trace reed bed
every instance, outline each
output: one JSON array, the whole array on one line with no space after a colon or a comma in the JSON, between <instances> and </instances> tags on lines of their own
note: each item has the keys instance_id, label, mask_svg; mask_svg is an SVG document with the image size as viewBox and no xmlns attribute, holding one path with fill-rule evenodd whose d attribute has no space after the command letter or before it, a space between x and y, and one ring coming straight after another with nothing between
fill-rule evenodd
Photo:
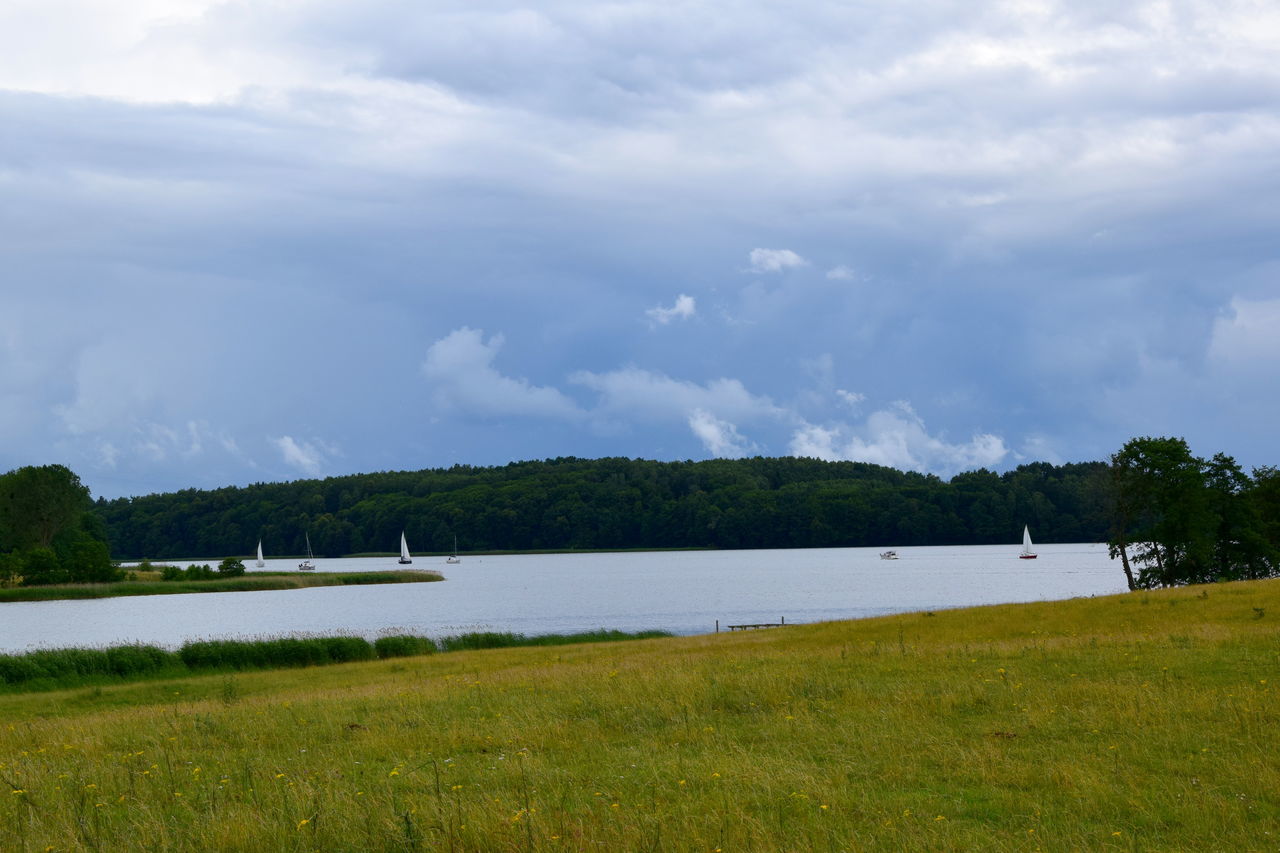
<instances>
[{"instance_id":1,"label":"reed bed","mask_svg":"<svg viewBox=\"0 0 1280 853\"><path fill-rule=\"evenodd\" d=\"M605 642L671 636L658 630L635 633L601 631L528 637L522 634L479 632L437 639L402 634L380 637L373 643L356 636L299 636L189 641L175 652L141 643L102 649L75 648L40 650L11 655L0 654L0 690L16 691L47 690L159 677L175 677L202 671L273 669L314 666L473 649Z\"/></svg>"},{"instance_id":2,"label":"reed bed","mask_svg":"<svg viewBox=\"0 0 1280 853\"><path fill-rule=\"evenodd\" d=\"M385 572L333 573L290 573L256 572L230 578L215 577L205 580L159 580L157 571L150 573L154 578L95 584L77 584L0 588L0 602L36 601L70 599L91 599L126 596L283 590L325 586L431 582L445 580L440 573L426 570L394 570Z\"/></svg>"},{"instance_id":3,"label":"reed bed","mask_svg":"<svg viewBox=\"0 0 1280 853\"><path fill-rule=\"evenodd\" d=\"M1014 605L632 643L490 649L284 671L224 674L48 694L0 696L0 834L12 850L350 851L821 850L1273 850L1280 846L1280 623L1280 582L1266 581L1051 603Z\"/></svg>"}]
</instances>

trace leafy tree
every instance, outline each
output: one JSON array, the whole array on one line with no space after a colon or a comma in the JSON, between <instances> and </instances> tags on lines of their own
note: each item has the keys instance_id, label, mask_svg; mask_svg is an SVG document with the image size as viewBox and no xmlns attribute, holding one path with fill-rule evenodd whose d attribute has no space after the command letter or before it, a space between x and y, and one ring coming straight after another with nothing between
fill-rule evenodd
<instances>
[{"instance_id":1,"label":"leafy tree","mask_svg":"<svg viewBox=\"0 0 1280 853\"><path fill-rule=\"evenodd\" d=\"M0 553L0 588L16 586L22 582L25 562L19 554L15 552L9 553Z\"/></svg>"},{"instance_id":2,"label":"leafy tree","mask_svg":"<svg viewBox=\"0 0 1280 853\"><path fill-rule=\"evenodd\" d=\"M234 577L246 574L246 568L241 560L231 557L229 557L222 560L217 570L220 575L226 577Z\"/></svg>"},{"instance_id":3,"label":"leafy tree","mask_svg":"<svg viewBox=\"0 0 1280 853\"><path fill-rule=\"evenodd\" d=\"M109 552L105 543L83 535L69 549L69 555L61 561L65 567L69 581L75 583L106 583L120 580L123 576L123 572L111 562Z\"/></svg>"},{"instance_id":4,"label":"leafy tree","mask_svg":"<svg viewBox=\"0 0 1280 853\"><path fill-rule=\"evenodd\" d=\"M1249 496L1253 485L1232 457L1219 453L1206 463L1205 472L1212 505L1219 522L1214 551L1214 566L1218 579L1231 580L1266 578L1277 572L1277 544L1268 541L1260 508Z\"/></svg>"},{"instance_id":5,"label":"leafy tree","mask_svg":"<svg viewBox=\"0 0 1280 853\"><path fill-rule=\"evenodd\" d=\"M65 583L70 580L68 572L63 568L56 553L49 547L35 547L21 553L23 586L39 586Z\"/></svg>"},{"instance_id":6,"label":"leafy tree","mask_svg":"<svg viewBox=\"0 0 1280 853\"><path fill-rule=\"evenodd\" d=\"M33 547L49 548L58 534L68 528L78 526L83 514L91 507L89 489L81 484L79 477L63 465L54 465L20 467L0 477L0 527L9 546L20 550Z\"/></svg>"},{"instance_id":7,"label":"leafy tree","mask_svg":"<svg viewBox=\"0 0 1280 853\"><path fill-rule=\"evenodd\" d=\"M1257 514L1260 533L1269 546L1274 549L1280 549L1280 470L1275 467L1262 467L1253 469L1253 476L1246 495L1247 500Z\"/></svg>"},{"instance_id":8,"label":"leafy tree","mask_svg":"<svg viewBox=\"0 0 1280 853\"><path fill-rule=\"evenodd\" d=\"M1120 557L1130 589L1270 576L1277 571L1276 549L1267 541L1263 516L1251 500L1252 484L1232 458L1219 453L1207 461L1193 455L1183 438L1133 438L1111 458L1111 486L1112 530L1108 545L1112 558Z\"/></svg>"}]
</instances>

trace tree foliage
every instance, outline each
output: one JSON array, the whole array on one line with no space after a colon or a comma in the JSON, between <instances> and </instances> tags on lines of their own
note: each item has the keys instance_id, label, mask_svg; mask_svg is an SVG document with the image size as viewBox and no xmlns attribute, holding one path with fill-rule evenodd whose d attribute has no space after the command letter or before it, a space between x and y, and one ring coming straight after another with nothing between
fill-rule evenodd
<instances>
[{"instance_id":1,"label":"tree foliage","mask_svg":"<svg viewBox=\"0 0 1280 853\"><path fill-rule=\"evenodd\" d=\"M116 553L125 557L171 558L194 555L252 554L260 538L268 555L304 554L306 534L318 556L397 551L401 529L415 552L450 552L455 535L463 551L612 549L685 547L730 548L781 548L1015 543L1028 523L1040 542L1101 541L1107 536L1106 467L1103 463L1056 465L1032 463L1003 474L983 470L962 474L950 480L863 463L760 457L750 459L666 462L612 458L593 460L563 458L490 467L461 466L412 472L386 472L205 491L191 490L97 503Z\"/></svg>"},{"instance_id":2,"label":"tree foliage","mask_svg":"<svg viewBox=\"0 0 1280 853\"><path fill-rule=\"evenodd\" d=\"M62 465L21 467L0 476L0 585L104 582L117 579L120 573L110 560L105 526L100 516L94 512L90 494L77 475Z\"/></svg>"},{"instance_id":3,"label":"tree foliage","mask_svg":"<svg viewBox=\"0 0 1280 853\"><path fill-rule=\"evenodd\" d=\"M1263 469L1252 480L1231 457L1218 453L1208 461L1193 455L1184 438L1131 438L1110 460L1111 534L1108 542L1112 558L1120 557L1130 589L1266 577L1280 573L1274 497L1273 469Z\"/></svg>"}]
</instances>

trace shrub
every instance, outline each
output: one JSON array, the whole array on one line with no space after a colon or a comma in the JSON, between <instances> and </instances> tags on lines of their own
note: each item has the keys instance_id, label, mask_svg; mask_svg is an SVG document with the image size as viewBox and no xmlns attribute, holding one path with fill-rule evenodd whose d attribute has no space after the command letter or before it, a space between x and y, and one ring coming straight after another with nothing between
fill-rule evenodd
<instances>
[{"instance_id":1,"label":"shrub","mask_svg":"<svg viewBox=\"0 0 1280 853\"><path fill-rule=\"evenodd\" d=\"M447 652L496 648L503 648L528 644L528 640L524 635L507 632L473 632L465 634L441 638L439 645L442 650Z\"/></svg>"},{"instance_id":2,"label":"shrub","mask_svg":"<svg viewBox=\"0 0 1280 853\"><path fill-rule=\"evenodd\" d=\"M29 655L0 655L0 682L7 684L21 684L49 676L39 665L36 661L31 659Z\"/></svg>"},{"instance_id":3,"label":"shrub","mask_svg":"<svg viewBox=\"0 0 1280 853\"><path fill-rule=\"evenodd\" d=\"M63 560L70 581L76 583L106 583L119 581L123 575L118 566L111 561L107 545L103 542L91 538L83 537L69 548L69 552Z\"/></svg>"},{"instance_id":4,"label":"shrub","mask_svg":"<svg viewBox=\"0 0 1280 853\"><path fill-rule=\"evenodd\" d=\"M241 670L280 667L301 667L373 659L377 656L374 647L361 637L337 637L279 638L253 641L221 640L190 642L184 645L178 653L184 664L192 669L210 669L227 668Z\"/></svg>"},{"instance_id":5,"label":"shrub","mask_svg":"<svg viewBox=\"0 0 1280 853\"><path fill-rule=\"evenodd\" d=\"M153 646L137 644L110 648L106 650L107 663L111 672L120 676L126 676L159 670L179 665L181 660L172 652Z\"/></svg>"},{"instance_id":6,"label":"shrub","mask_svg":"<svg viewBox=\"0 0 1280 853\"><path fill-rule=\"evenodd\" d=\"M217 570L219 575L225 577L233 577L245 575L246 569L242 561L233 557L229 557L222 560Z\"/></svg>"},{"instance_id":7,"label":"shrub","mask_svg":"<svg viewBox=\"0 0 1280 853\"><path fill-rule=\"evenodd\" d=\"M410 635L392 635L378 638L373 645L379 658L388 658L431 654L437 651L436 643L429 638Z\"/></svg>"},{"instance_id":8,"label":"shrub","mask_svg":"<svg viewBox=\"0 0 1280 853\"><path fill-rule=\"evenodd\" d=\"M27 586L48 585L64 583L69 579L68 573L62 568L58 556L51 548L37 547L27 550L24 555L23 582Z\"/></svg>"},{"instance_id":9,"label":"shrub","mask_svg":"<svg viewBox=\"0 0 1280 853\"><path fill-rule=\"evenodd\" d=\"M328 662L336 663L377 659L377 655L374 647L367 641L360 637L344 636L346 637L329 637L320 639L328 654Z\"/></svg>"}]
</instances>

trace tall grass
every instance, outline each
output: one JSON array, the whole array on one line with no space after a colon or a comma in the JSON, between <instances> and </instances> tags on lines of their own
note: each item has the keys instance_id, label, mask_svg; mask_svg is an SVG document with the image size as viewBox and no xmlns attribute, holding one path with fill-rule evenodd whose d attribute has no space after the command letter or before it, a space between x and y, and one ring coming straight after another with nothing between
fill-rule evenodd
<instances>
[{"instance_id":1,"label":"tall grass","mask_svg":"<svg viewBox=\"0 0 1280 853\"><path fill-rule=\"evenodd\" d=\"M638 639L648 639L672 636L669 632L653 630L631 633L613 630L599 629L594 631L565 634L552 634L529 636L518 633L496 632L473 632L441 638L438 642L441 651L459 651L504 648L527 646L550 646Z\"/></svg>"},{"instance_id":2,"label":"tall grass","mask_svg":"<svg viewBox=\"0 0 1280 853\"><path fill-rule=\"evenodd\" d=\"M1266 581L1053 603L1017 605L635 643L494 649L297 670L228 673L51 694L0 695L0 836L12 850L584 851L609 850L1262 851L1280 848L1280 582Z\"/></svg>"},{"instance_id":3,"label":"tall grass","mask_svg":"<svg viewBox=\"0 0 1280 853\"><path fill-rule=\"evenodd\" d=\"M247 640L222 639L187 642L176 652L148 645L130 645L101 649L70 649L39 650L16 655L0 655L0 685L15 690L45 690L144 678L160 675L174 676L208 670L235 671L315 666L473 649L615 641L671 635L660 631L632 633L604 630L575 634L526 637L521 634L474 633L437 640L413 635L384 636L371 643L361 637L347 636L282 637Z\"/></svg>"}]
</instances>

